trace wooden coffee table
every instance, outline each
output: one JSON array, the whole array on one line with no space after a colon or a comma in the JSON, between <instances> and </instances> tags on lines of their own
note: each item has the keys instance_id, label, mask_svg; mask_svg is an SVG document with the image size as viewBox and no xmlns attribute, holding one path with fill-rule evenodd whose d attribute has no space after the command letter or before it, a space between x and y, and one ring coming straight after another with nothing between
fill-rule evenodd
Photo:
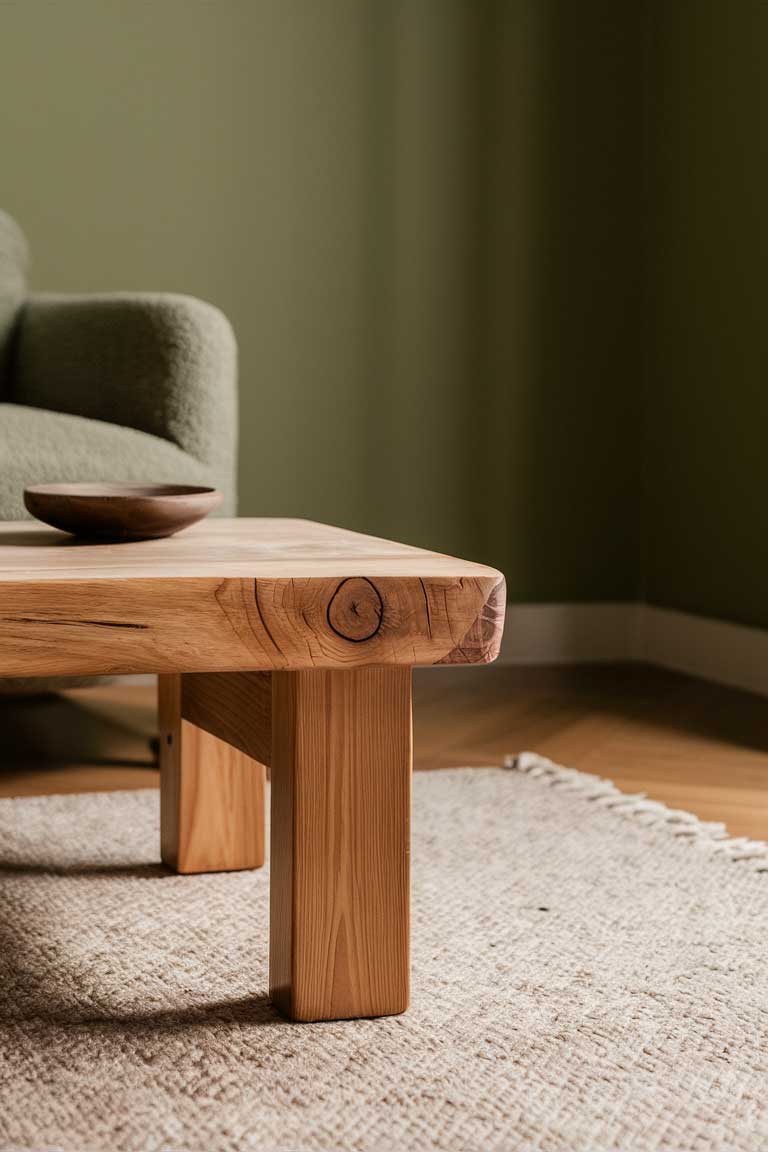
<instances>
[{"instance_id":1,"label":"wooden coffee table","mask_svg":"<svg viewBox=\"0 0 768 1152\"><path fill-rule=\"evenodd\" d=\"M183 873L260 867L264 860L264 765L271 766L270 993L275 1004L294 1020L320 1020L401 1013L407 1007L409 976L409 825L411 765L411 669L413 665L485 663L496 658L502 632L505 596L502 574L485 566L299 519L221 519L208 521L169 539L114 545L87 544L32 522L0 523L0 671L5 677L159 673L161 739L161 849L164 862Z\"/></svg>"}]
</instances>

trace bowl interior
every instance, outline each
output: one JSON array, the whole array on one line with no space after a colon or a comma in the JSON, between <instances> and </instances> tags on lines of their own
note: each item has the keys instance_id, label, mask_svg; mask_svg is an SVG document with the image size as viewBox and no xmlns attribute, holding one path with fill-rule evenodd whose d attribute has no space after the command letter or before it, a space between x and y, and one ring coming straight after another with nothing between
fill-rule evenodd
<instances>
[{"instance_id":1,"label":"bowl interior","mask_svg":"<svg viewBox=\"0 0 768 1152\"><path fill-rule=\"evenodd\" d=\"M78 498L129 499L180 497L211 494L216 492L216 488L203 486L175 484L88 483L56 483L30 486L24 490L32 495Z\"/></svg>"}]
</instances>

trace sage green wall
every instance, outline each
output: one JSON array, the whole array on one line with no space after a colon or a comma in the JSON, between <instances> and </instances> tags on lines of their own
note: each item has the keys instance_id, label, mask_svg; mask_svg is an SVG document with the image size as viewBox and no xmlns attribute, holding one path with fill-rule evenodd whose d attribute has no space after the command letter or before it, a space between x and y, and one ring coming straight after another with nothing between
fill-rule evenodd
<instances>
[{"instance_id":1,"label":"sage green wall","mask_svg":"<svg viewBox=\"0 0 768 1152\"><path fill-rule=\"evenodd\" d=\"M637 424L638 358L633 322L637 306L637 232L633 226L639 186L639 43L633 9L603 0L208 0L0 0L0 134L4 154L0 202L23 222L34 247L34 286L68 291L151 287L189 292L216 301L234 321L241 347L242 435L240 472L242 513L307 515L489 560L505 570L515 599L620 599L635 593L639 481L632 431Z\"/></svg>"},{"instance_id":2,"label":"sage green wall","mask_svg":"<svg viewBox=\"0 0 768 1152\"><path fill-rule=\"evenodd\" d=\"M763 511L768 493L768 325L766 314L768 163L766 124L768 117L768 5L761 0L678 0L673 4L655 3L651 10L648 83L649 203L648 423L645 484L647 597L655 603L764 627L768 626L768 541Z\"/></svg>"},{"instance_id":3,"label":"sage green wall","mask_svg":"<svg viewBox=\"0 0 768 1152\"><path fill-rule=\"evenodd\" d=\"M640 4L618 4L613 0L535 0L529 4L499 0L489 59L494 83L489 104L493 125L488 226L488 357L491 495L488 535L505 567L513 597L528 600L632 600L639 592L642 363L640 319L642 300L642 97L643 10Z\"/></svg>"}]
</instances>

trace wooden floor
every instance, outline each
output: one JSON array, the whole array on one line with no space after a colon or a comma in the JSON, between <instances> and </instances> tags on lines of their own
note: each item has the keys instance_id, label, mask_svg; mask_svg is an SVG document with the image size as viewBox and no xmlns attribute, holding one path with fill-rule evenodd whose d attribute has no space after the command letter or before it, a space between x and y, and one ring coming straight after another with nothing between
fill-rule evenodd
<instances>
[{"instance_id":1,"label":"wooden floor","mask_svg":"<svg viewBox=\"0 0 768 1152\"><path fill-rule=\"evenodd\" d=\"M644 666L603 666L570 668L477 667L418 670L415 674L415 756L417 769L500 764L504 754L530 748L569 766L612 778L624 791L642 791L669 804L727 824L733 834L768 839L768 700ZM154 691L149 687L118 686L74 691L53 699L0 699L3 740L0 750L0 796L157 786L158 779L152 744L156 724Z\"/></svg>"}]
</instances>

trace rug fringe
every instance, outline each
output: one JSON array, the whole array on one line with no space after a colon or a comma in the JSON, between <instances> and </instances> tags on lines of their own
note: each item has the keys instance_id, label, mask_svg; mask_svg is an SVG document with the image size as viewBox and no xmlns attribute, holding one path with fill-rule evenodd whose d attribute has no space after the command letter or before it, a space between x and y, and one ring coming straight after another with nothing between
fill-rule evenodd
<instances>
[{"instance_id":1,"label":"rug fringe","mask_svg":"<svg viewBox=\"0 0 768 1152\"><path fill-rule=\"evenodd\" d=\"M525 773L550 785L580 794L582 798L616 811L619 815L639 820L647 826L664 827L674 836L683 837L717 855L723 856L735 862L747 862L755 872L768 872L768 843L741 837L730 837L723 823L703 821L693 814L685 811L672 809L660 802L649 799L645 793L628 794L621 791L610 780L559 765L535 753L526 751L516 755L507 755L504 760L504 767Z\"/></svg>"}]
</instances>

